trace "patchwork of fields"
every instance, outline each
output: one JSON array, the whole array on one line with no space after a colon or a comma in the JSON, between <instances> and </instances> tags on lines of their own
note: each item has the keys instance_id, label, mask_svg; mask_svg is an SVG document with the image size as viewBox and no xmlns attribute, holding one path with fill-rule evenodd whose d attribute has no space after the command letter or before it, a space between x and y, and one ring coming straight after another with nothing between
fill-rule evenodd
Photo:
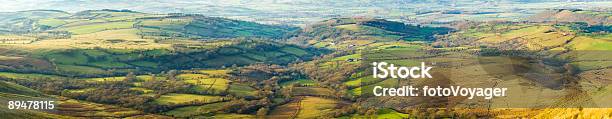
<instances>
[{"instance_id":1,"label":"patchwork of fields","mask_svg":"<svg viewBox=\"0 0 612 119\"><path fill-rule=\"evenodd\" d=\"M13 19L11 23L22 24L21 30L8 31L0 30L0 106L4 106L8 100L57 100L57 109L52 111L29 110L19 111L0 109L0 113L9 118L232 118L378 118L383 119L394 118L610 118L610 108L592 108L609 105L611 88L612 60L608 57L612 50L611 28L607 23L593 24L591 20L574 22L553 22L545 20L538 22L486 22L460 21L446 24L442 27L433 27L429 25L415 25L389 20L370 18L334 18L300 28L291 26L272 25L192 14L153 14L124 10L90 10L74 13L35 10L19 12L25 19ZM507 87L512 96L502 97L487 100L479 98L470 100L465 97L439 97L423 98L401 97L372 97L373 86L398 87L404 85L424 86L429 85L479 87ZM373 78L370 63L382 61L403 66L419 66L423 61L435 68L433 79L385 79ZM610 16L606 13L560 10L557 15L574 16ZM34 13L48 15L38 17ZM539 108L546 105L553 108Z\"/></svg>"}]
</instances>

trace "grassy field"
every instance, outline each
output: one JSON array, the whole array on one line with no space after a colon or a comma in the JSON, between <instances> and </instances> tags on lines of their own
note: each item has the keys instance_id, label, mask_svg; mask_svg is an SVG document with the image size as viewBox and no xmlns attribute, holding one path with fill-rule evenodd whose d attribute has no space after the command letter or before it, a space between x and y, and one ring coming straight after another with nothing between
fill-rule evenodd
<instances>
[{"instance_id":1,"label":"grassy field","mask_svg":"<svg viewBox=\"0 0 612 119\"><path fill-rule=\"evenodd\" d=\"M597 69L608 68L612 66L612 61L609 61L608 55L610 55L610 51L612 51L612 41L582 36L574 38L574 40L567 45L570 50L570 52L561 55L561 57L572 60L571 64L579 68L579 70L584 71L592 70Z\"/></svg>"},{"instance_id":2,"label":"grassy field","mask_svg":"<svg viewBox=\"0 0 612 119\"><path fill-rule=\"evenodd\" d=\"M105 74L108 73L104 70L97 68L84 66L66 65L57 65L58 68L60 72L73 74L82 75L90 75L101 74Z\"/></svg>"},{"instance_id":3,"label":"grassy field","mask_svg":"<svg viewBox=\"0 0 612 119\"><path fill-rule=\"evenodd\" d=\"M546 26L529 26L531 27L521 28L523 29L514 30L507 32L504 33L500 35L496 35L489 37L484 38L479 41L483 42L494 43L498 43L513 39L521 37L545 32L550 30L554 27Z\"/></svg>"},{"instance_id":4,"label":"grassy field","mask_svg":"<svg viewBox=\"0 0 612 119\"><path fill-rule=\"evenodd\" d=\"M206 78L202 79L195 79L185 80L185 82L191 84L196 85L196 87L192 88L194 91L198 91L199 92L213 90L217 92L223 92L227 89L229 84L229 80L222 78Z\"/></svg>"},{"instance_id":5,"label":"grassy field","mask_svg":"<svg viewBox=\"0 0 612 119\"><path fill-rule=\"evenodd\" d=\"M361 27L359 25L353 24L349 24L347 25L343 25L335 26L335 28L343 29L345 30L349 30L354 32L358 32L361 31Z\"/></svg>"},{"instance_id":6,"label":"grassy field","mask_svg":"<svg viewBox=\"0 0 612 119\"><path fill-rule=\"evenodd\" d=\"M14 94L10 93L0 92L0 105L5 106L7 100L44 100L55 101L55 107L54 111L47 112L43 111L35 110L21 110L17 111L13 110L5 110L6 108L0 109L0 113L4 114L4 117L11 118L57 118L66 119L79 117L82 118L120 118L139 115L144 114L140 111L131 109L108 105L106 105L88 102L62 98L50 98L45 96L43 97L31 97L38 93L32 92L27 94L32 96ZM32 89L23 87L18 89L22 91L31 91ZM0 89L2 91L8 91L10 90ZM5 88L10 88L14 86L4 87ZM3 82L2 85L7 86ZM13 93L19 93L18 91Z\"/></svg>"},{"instance_id":7,"label":"grassy field","mask_svg":"<svg viewBox=\"0 0 612 119\"><path fill-rule=\"evenodd\" d=\"M312 81L314 80L304 79L296 79L298 80L293 80L282 82L279 84L284 87L289 86L294 84L298 84L306 86L311 86L315 85L316 82Z\"/></svg>"},{"instance_id":8,"label":"grassy field","mask_svg":"<svg viewBox=\"0 0 612 119\"><path fill-rule=\"evenodd\" d=\"M37 39L34 37L24 36L20 35L2 34L0 34L0 45L3 44L28 44L33 42Z\"/></svg>"},{"instance_id":9,"label":"grassy field","mask_svg":"<svg viewBox=\"0 0 612 119\"><path fill-rule=\"evenodd\" d=\"M143 114L143 112L136 110L114 106L93 103L68 99L70 100L59 101L57 108L58 112L56 113L63 115L67 115L76 117L97 118L120 118L139 115Z\"/></svg>"},{"instance_id":10,"label":"grassy field","mask_svg":"<svg viewBox=\"0 0 612 119\"><path fill-rule=\"evenodd\" d=\"M379 109L376 113L376 115L372 116L371 116L353 115L349 117L340 117L340 119L344 119L361 118L367 118L384 119L398 119L402 118L402 119L406 118L410 118L410 116L411 115L407 114L400 113L394 110L390 109Z\"/></svg>"},{"instance_id":11,"label":"grassy field","mask_svg":"<svg viewBox=\"0 0 612 119\"><path fill-rule=\"evenodd\" d=\"M198 72L203 74L210 75L216 75L223 76L227 76L227 73L230 71L228 70L221 69L219 70L198 70Z\"/></svg>"},{"instance_id":12,"label":"grassy field","mask_svg":"<svg viewBox=\"0 0 612 119\"><path fill-rule=\"evenodd\" d=\"M201 92L214 91L214 93L218 93L225 92L229 87L229 82L231 81L225 78L211 78L214 77L226 77L228 72L228 70L197 70L195 74L193 73L187 73L181 74L177 76L178 79L182 79L185 82L194 85L196 85L191 89L198 92Z\"/></svg>"},{"instance_id":13,"label":"grassy field","mask_svg":"<svg viewBox=\"0 0 612 119\"><path fill-rule=\"evenodd\" d=\"M306 87L294 87L292 91L293 91L292 95L293 94L297 96L330 96L334 95L334 92L332 90L325 88Z\"/></svg>"},{"instance_id":14,"label":"grassy field","mask_svg":"<svg viewBox=\"0 0 612 119\"><path fill-rule=\"evenodd\" d=\"M374 86L390 87L394 87L399 84L397 79L387 79L380 82L373 84L365 86L363 86L349 90L350 94L354 96L369 95L373 94L372 93L371 91L373 90Z\"/></svg>"},{"instance_id":15,"label":"grassy field","mask_svg":"<svg viewBox=\"0 0 612 119\"><path fill-rule=\"evenodd\" d=\"M47 96L38 91L22 86L11 82L1 81L0 82L0 92L4 93L17 94L26 96L41 97L45 97Z\"/></svg>"},{"instance_id":16,"label":"grassy field","mask_svg":"<svg viewBox=\"0 0 612 119\"><path fill-rule=\"evenodd\" d=\"M194 101L199 101L207 103L209 103L221 101L223 100L223 97L219 96L211 96L203 95L185 94L181 94L171 93L173 94L169 94L163 95L159 98L152 102L157 104L164 105L183 104L188 103Z\"/></svg>"},{"instance_id":17,"label":"grassy field","mask_svg":"<svg viewBox=\"0 0 612 119\"><path fill-rule=\"evenodd\" d=\"M331 60L332 61L345 61L349 59L353 59L356 60L360 58L361 58L361 54L354 54L350 55L347 55L338 57Z\"/></svg>"},{"instance_id":18,"label":"grassy field","mask_svg":"<svg viewBox=\"0 0 612 119\"><path fill-rule=\"evenodd\" d=\"M250 96L255 96L256 94L256 89L253 88L245 84L242 84L234 83L230 85L229 88L228 92L231 94L241 97Z\"/></svg>"},{"instance_id":19,"label":"grassy field","mask_svg":"<svg viewBox=\"0 0 612 119\"><path fill-rule=\"evenodd\" d=\"M66 21L54 18L49 18L47 19L42 19L38 21L38 24L43 25L45 25L51 27L56 27L67 23Z\"/></svg>"},{"instance_id":20,"label":"grassy field","mask_svg":"<svg viewBox=\"0 0 612 119\"><path fill-rule=\"evenodd\" d=\"M572 49L579 51L608 51L612 50L612 41L599 39L588 37L577 37L569 44Z\"/></svg>"},{"instance_id":21,"label":"grassy field","mask_svg":"<svg viewBox=\"0 0 612 119\"><path fill-rule=\"evenodd\" d=\"M192 106L177 108L163 113L165 114L163 115L167 115L175 117L193 117L199 115L210 113L213 113L217 111L229 102L220 102L218 103L208 104L200 106Z\"/></svg>"},{"instance_id":22,"label":"grassy field","mask_svg":"<svg viewBox=\"0 0 612 119\"><path fill-rule=\"evenodd\" d=\"M93 78L85 78L81 80L85 80L89 82L95 82L112 81L121 81L125 80L125 76L120 76L116 77L109 77ZM135 77L139 80L137 81L148 81L152 79L152 76L150 75L139 75ZM166 77L162 76L157 76L154 78L159 79L166 79Z\"/></svg>"},{"instance_id":23,"label":"grassy field","mask_svg":"<svg viewBox=\"0 0 612 119\"><path fill-rule=\"evenodd\" d=\"M119 29L123 29L132 28L134 23L135 22L110 22L106 23L99 23L83 25L78 26L64 27L57 29L59 31L66 31L70 32L74 34L85 34L97 32L107 30Z\"/></svg>"},{"instance_id":24,"label":"grassy field","mask_svg":"<svg viewBox=\"0 0 612 119\"><path fill-rule=\"evenodd\" d=\"M609 118L612 113L612 109L610 108L547 108L542 111L535 116L533 117L540 118L589 118Z\"/></svg>"},{"instance_id":25,"label":"grassy field","mask_svg":"<svg viewBox=\"0 0 612 119\"><path fill-rule=\"evenodd\" d=\"M300 103L300 109L297 118L314 118L324 116L329 116L330 113L332 113L338 102L334 100L322 98L314 97L305 97Z\"/></svg>"},{"instance_id":26,"label":"grassy field","mask_svg":"<svg viewBox=\"0 0 612 119\"><path fill-rule=\"evenodd\" d=\"M180 74L175 77L182 80L184 80L188 81L197 80L209 78L209 75L199 74ZM195 83L194 81L193 83Z\"/></svg>"},{"instance_id":27,"label":"grassy field","mask_svg":"<svg viewBox=\"0 0 612 119\"><path fill-rule=\"evenodd\" d=\"M369 84L380 81L383 79L374 78L371 76L366 76L364 77L357 78L353 80L351 80L344 82L344 86L345 85L353 87L358 87L364 84Z\"/></svg>"},{"instance_id":28,"label":"grassy field","mask_svg":"<svg viewBox=\"0 0 612 119\"><path fill-rule=\"evenodd\" d=\"M65 78L67 77L63 77L54 75L34 74L28 73L16 73L4 72L0 72L0 77L2 77L12 79L37 79L35 78L42 79L46 79L44 78L53 79Z\"/></svg>"},{"instance_id":29,"label":"grassy field","mask_svg":"<svg viewBox=\"0 0 612 119\"><path fill-rule=\"evenodd\" d=\"M301 49L293 47L283 47L281 50L281 51L292 54L298 56L303 56L309 53Z\"/></svg>"},{"instance_id":30,"label":"grassy field","mask_svg":"<svg viewBox=\"0 0 612 119\"><path fill-rule=\"evenodd\" d=\"M256 116L255 115L241 114L217 114L213 116L214 118L219 119L249 119L256 118Z\"/></svg>"},{"instance_id":31,"label":"grassy field","mask_svg":"<svg viewBox=\"0 0 612 119\"><path fill-rule=\"evenodd\" d=\"M300 105L301 99L302 98L296 98L298 99L294 99L293 101L283 105L278 106L272 109L270 113L266 116L269 118L281 118L286 119L296 117L300 110L301 104Z\"/></svg>"}]
</instances>

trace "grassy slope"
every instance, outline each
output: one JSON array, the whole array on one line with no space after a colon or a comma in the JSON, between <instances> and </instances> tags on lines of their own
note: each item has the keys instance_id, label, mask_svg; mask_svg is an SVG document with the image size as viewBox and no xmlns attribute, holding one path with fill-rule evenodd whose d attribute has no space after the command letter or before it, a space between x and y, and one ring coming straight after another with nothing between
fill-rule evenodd
<instances>
[{"instance_id":1,"label":"grassy slope","mask_svg":"<svg viewBox=\"0 0 612 119\"><path fill-rule=\"evenodd\" d=\"M20 85L13 83L4 81L0 81L0 92L6 93L17 94L27 96L41 97L45 97L45 95L40 92L37 91Z\"/></svg>"}]
</instances>

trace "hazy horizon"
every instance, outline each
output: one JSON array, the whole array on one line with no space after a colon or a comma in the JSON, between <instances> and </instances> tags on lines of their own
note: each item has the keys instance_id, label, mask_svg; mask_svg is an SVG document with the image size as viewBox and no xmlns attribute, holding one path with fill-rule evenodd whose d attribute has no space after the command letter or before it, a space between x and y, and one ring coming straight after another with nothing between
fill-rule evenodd
<instances>
[{"instance_id":1,"label":"hazy horizon","mask_svg":"<svg viewBox=\"0 0 612 119\"><path fill-rule=\"evenodd\" d=\"M134 1L118 0L95 0L91 1L71 0L36 0L12 1L2 1L0 12L10 12L30 10L60 10L72 13L87 10L110 9L127 9L135 11L150 13L190 13L221 17L272 24L285 24L300 25L320 21L326 19L340 17L359 17L364 16L369 17L382 18L399 21L442 22L465 19L468 20L489 20L493 19L516 20L526 16L540 12L547 9L557 9L566 8L573 9L608 10L607 6L612 6L612 1L578 1L568 2L561 0L515 0L493 1L439 0L424 1L418 0L371 0L349 1L345 0L339 1L326 0L318 1L296 0L240 0L216 1L208 0L204 1L170 0L145 1L139 0ZM455 10L473 13L484 13L491 14L483 19L479 18L470 18L470 16L457 18L452 16L448 17L430 17L428 13L432 13Z\"/></svg>"}]
</instances>

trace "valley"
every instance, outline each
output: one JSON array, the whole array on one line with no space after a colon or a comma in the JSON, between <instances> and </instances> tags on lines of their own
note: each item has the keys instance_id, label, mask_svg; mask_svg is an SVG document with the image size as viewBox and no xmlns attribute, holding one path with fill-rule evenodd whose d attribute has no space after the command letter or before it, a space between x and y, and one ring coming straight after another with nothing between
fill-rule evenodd
<instances>
[{"instance_id":1,"label":"valley","mask_svg":"<svg viewBox=\"0 0 612 119\"><path fill-rule=\"evenodd\" d=\"M609 57L612 49L611 24L609 12L563 9L546 12L548 16L543 16L523 21L453 21L448 23L415 25L386 19L359 17L346 17L326 19L306 26L274 25L187 13L147 13L135 11L103 9L82 11L73 13L54 10L35 10L15 12L20 18L1 19L0 32L0 106L6 107L5 102L12 100L55 100L58 108L51 110L10 110L0 107L0 114L10 118L306 118L544 118L607 118L612 114L610 102L612 61ZM476 87L507 87L510 96L490 99L469 99L462 97L373 97L372 90L375 86L396 87L407 85L425 86L435 84L445 86L458 85ZM431 79L417 79L372 78L371 63L382 61L402 66L421 66L424 61L433 67ZM554 16L575 16L571 19L560 19Z\"/></svg>"}]
</instances>

